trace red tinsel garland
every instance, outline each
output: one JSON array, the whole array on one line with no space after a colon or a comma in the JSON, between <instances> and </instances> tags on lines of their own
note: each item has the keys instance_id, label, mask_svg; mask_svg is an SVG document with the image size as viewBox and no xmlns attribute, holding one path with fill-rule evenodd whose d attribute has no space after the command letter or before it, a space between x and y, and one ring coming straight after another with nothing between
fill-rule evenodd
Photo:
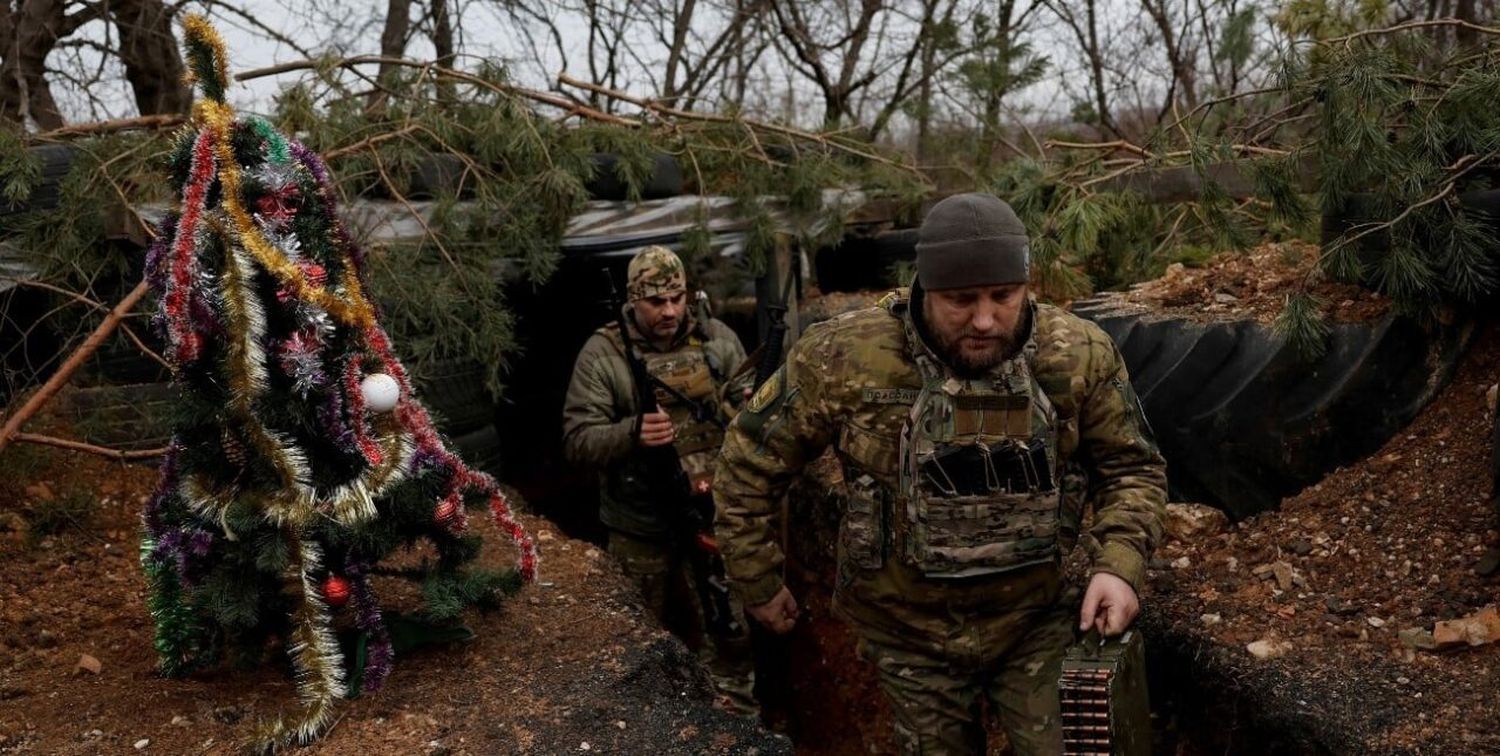
<instances>
[{"instance_id":1,"label":"red tinsel garland","mask_svg":"<svg viewBox=\"0 0 1500 756\"><path fill-rule=\"evenodd\" d=\"M431 420L422 405L409 399L413 394L404 368L394 356L388 337L378 323L366 328L367 345L384 361L388 371L400 385L400 397L397 412L401 424L413 434L419 446L440 456L455 469L455 480L460 488L478 489L488 496L490 510L497 524L512 540L520 550L520 571L526 582L535 579L538 563L538 556L535 544L524 528L516 521L505 497L492 477L484 473L471 470L454 454L445 449L433 428ZM468 527L461 505L454 526L455 532L462 532Z\"/></svg>"},{"instance_id":2,"label":"red tinsel garland","mask_svg":"<svg viewBox=\"0 0 1500 756\"><path fill-rule=\"evenodd\" d=\"M197 267L195 254L198 238L198 230L214 174L215 158L212 130L205 128L198 133L192 151L189 179L183 195L181 211L169 259L170 270L167 289L163 302L172 349L170 353L174 363L180 366L195 361L201 350L201 338L188 317L187 299L193 286Z\"/></svg>"},{"instance_id":3,"label":"red tinsel garland","mask_svg":"<svg viewBox=\"0 0 1500 756\"><path fill-rule=\"evenodd\" d=\"M349 360L344 372L344 387L349 409L349 417L351 426L361 452L371 467L378 467L384 458L378 444L373 440L369 431L367 414L361 383L363 376L361 368L363 360L357 355Z\"/></svg>"}]
</instances>

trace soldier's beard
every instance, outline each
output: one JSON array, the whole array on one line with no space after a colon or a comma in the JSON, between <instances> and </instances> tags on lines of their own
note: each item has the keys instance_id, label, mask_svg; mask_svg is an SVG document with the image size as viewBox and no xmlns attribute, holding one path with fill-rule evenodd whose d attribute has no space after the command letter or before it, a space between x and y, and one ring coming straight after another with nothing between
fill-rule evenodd
<instances>
[{"instance_id":1,"label":"soldier's beard","mask_svg":"<svg viewBox=\"0 0 1500 756\"><path fill-rule=\"evenodd\" d=\"M1030 309L1026 307L1011 333L981 335L966 328L956 333L944 333L935 329L927 317L924 330L932 337L936 353L958 376L966 378L980 377L1013 355L1029 325Z\"/></svg>"}]
</instances>

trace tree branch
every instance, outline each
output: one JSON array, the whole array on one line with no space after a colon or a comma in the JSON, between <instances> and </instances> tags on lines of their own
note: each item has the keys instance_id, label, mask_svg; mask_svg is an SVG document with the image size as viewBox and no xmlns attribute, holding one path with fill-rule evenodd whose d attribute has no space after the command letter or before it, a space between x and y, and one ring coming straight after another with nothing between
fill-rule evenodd
<instances>
[{"instance_id":1,"label":"tree branch","mask_svg":"<svg viewBox=\"0 0 1500 756\"><path fill-rule=\"evenodd\" d=\"M159 458L166 454L168 447L162 447L144 450L123 450L99 446L83 442L32 433L17 433L12 437L15 442L38 444L73 451L93 454L123 462Z\"/></svg>"},{"instance_id":2,"label":"tree branch","mask_svg":"<svg viewBox=\"0 0 1500 756\"><path fill-rule=\"evenodd\" d=\"M4 449L14 438L22 426L34 416L71 378L74 372L102 345L104 341L147 293L147 284L143 281L121 300L87 339L58 369L49 380L17 410L8 416L4 425L0 430L0 450Z\"/></svg>"}]
</instances>

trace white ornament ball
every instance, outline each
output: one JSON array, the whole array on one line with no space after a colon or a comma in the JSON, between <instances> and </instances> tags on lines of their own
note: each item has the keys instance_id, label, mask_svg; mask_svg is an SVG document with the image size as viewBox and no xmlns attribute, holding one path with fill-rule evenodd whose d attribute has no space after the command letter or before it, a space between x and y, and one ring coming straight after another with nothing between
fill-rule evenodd
<instances>
[{"instance_id":1,"label":"white ornament ball","mask_svg":"<svg viewBox=\"0 0 1500 756\"><path fill-rule=\"evenodd\" d=\"M361 382L361 391L367 409L373 412L389 412L397 406L400 395L400 386L392 376L381 373L367 375Z\"/></svg>"}]
</instances>

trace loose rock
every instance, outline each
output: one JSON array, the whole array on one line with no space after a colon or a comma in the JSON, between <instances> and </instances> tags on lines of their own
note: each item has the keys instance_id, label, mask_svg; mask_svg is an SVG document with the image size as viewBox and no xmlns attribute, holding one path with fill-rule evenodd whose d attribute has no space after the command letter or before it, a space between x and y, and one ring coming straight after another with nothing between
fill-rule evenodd
<instances>
[{"instance_id":1,"label":"loose rock","mask_svg":"<svg viewBox=\"0 0 1500 756\"><path fill-rule=\"evenodd\" d=\"M1294 571L1290 564L1283 562L1277 562L1272 565L1271 572L1279 588L1284 591L1290 591L1294 586Z\"/></svg>"},{"instance_id":2,"label":"loose rock","mask_svg":"<svg viewBox=\"0 0 1500 756\"><path fill-rule=\"evenodd\" d=\"M1477 614L1453 620L1436 623L1433 630L1434 639L1439 647L1446 648L1462 645L1476 646L1491 643L1500 640L1500 612L1494 607L1488 607Z\"/></svg>"},{"instance_id":3,"label":"loose rock","mask_svg":"<svg viewBox=\"0 0 1500 756\"><path fill-rule=\"evenodd\" d=\"M1278 640L1262 639L1250 643L1246 647L1250 654L1258 659L1264 660L1276 658L1284 655L1294 648L1290 642Z\"/></svg>"},{"instance_id":4,"label":"loose rock","mask_svg":"<svg viewBox=\"0 0 1500 756\"><path fill-rule=\"evenodd\" d=\"M1434 638L1433 633L1424 628L1411 628L1398 632L1398 638L1404 646L1418 650L1432 650L1438 648L1438 644Z\"/></svg>"},{"instance_id":5,"label":"loose rock","mask_svg":"<svg viewBox=\"0 0 1500 756\"><path fill-rule=\"evenodd\" d=\"M77 662L75 666L75 671L85 671L97 675L101 673L102 669L102 663L96 658L88 654L82 654Z\"/></svg>"},{"instance_id":6,"label":"loose rock","mask_svg":"<svg viewBox=\"0 0 1500 756\"><path fill-rule=\"evenodd\" d=\"M1202 504L1173 502L1166 505L1165 527L1168 537L1186 543L1194 542L1223 532L1229 525L1227 516L1220 510Z\"/></svg>"}]
</instances>

